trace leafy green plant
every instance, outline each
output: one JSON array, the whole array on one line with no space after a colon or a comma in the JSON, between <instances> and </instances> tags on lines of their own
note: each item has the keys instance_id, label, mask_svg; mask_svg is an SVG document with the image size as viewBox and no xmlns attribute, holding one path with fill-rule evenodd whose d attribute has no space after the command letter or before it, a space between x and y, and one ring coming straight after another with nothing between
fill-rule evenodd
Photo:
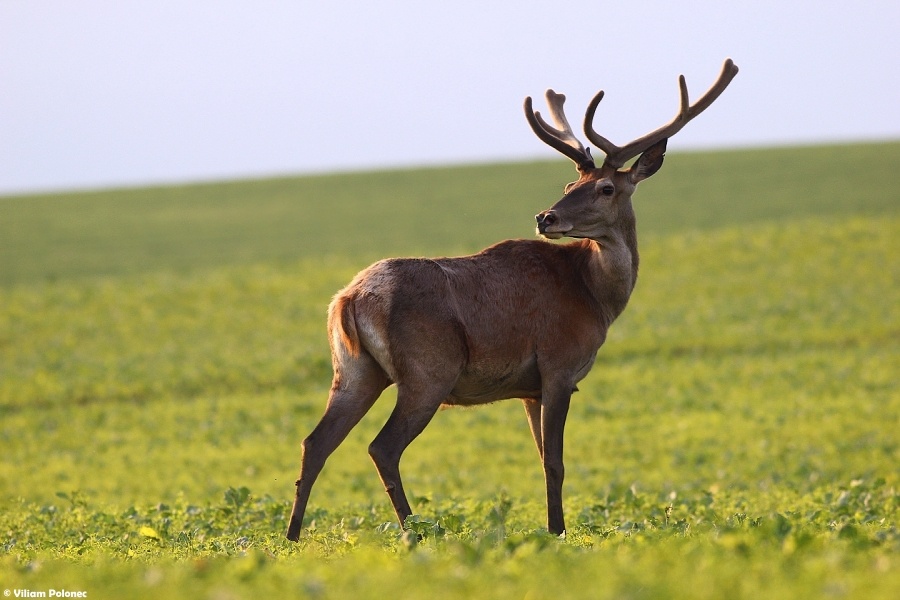
<instances>
[{"instance_id":1,"label":"leafy green plant","mask_svg":"<svg viewBox=\"0 0 900 600\"><path fill-rule=\"evenodd\" d=\"M443 410L404 456L405 482L417 513L400 529L366 451L393 406L392 391L387 392L327 463L311 499L307 530L296 545L283 540L302 439L321 415L331 377L323 311L331 295L369 260L394 253L440 254L469 251L516 232L511 224L547 206L571 168L557 163L385 173L0 201L0 537L0 579L5 589L85 589L91 597L169 598L382 597L386 588L398 598L894 598L900 590L898 515L900 303L895 163L900 144L674 155L636 200L642 251L641 277L629 307L612 329L592 372L573 399L566 434L566 537L544 532L543 484L539 461L520 406L510 401L475 410ZM325 186L342 200L322 209L345 228L341 241L322 231L299 231L298 218ZM856 195L835 201L827 192L849 164L858 172ZM509 193L508 205L483 200ZM771 169L774 158L792 169Z\"/></svg>"}]
</instances>

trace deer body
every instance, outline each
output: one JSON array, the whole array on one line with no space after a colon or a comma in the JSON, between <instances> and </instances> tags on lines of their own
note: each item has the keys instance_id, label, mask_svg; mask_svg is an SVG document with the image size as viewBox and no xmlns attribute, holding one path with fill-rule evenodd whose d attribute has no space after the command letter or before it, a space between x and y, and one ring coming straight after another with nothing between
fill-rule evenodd
<instances>
[{"instance_id":1,"label":"deer body","mask_svg":"<svg viewBox=\"0 0 900 600\"><path fill-rule=\"evenodd\" d=\"M402 382L422 371L445 380L448 392L443 405L474 405L510 398L541 398L543 374L565 372L573 385L586 375L612 321L625 306L636 274L629 262L621 273L614 267L612 275L604 267L603 249L591 239L562 246L536 240L504 241L473 256L433 259L393 259L379 262L360 273L333 301L328 316L337 375L353 369L360 352L370 355L391 382Z\"/></svg>"},{"instance_id":2,"label":"deer body","mask_svg":"<svg viewBox=\"0 0 900 600\"><path fill-rule=\"evenodd\" d=\"M442 405L474 405L520 397L544 468L549 532L565 532L562 504L563 462L563 431L572 392L589 371L612 323L625 308L636 281L639 262L635 221L631 197L638 183L654 174L662 165L667 138L709 105L723 91L738 70L729 59L717 83L694 105L689 105L683 78L681 112L670 124L621 148L598 135L590 125L603 91L589 105L585 126L586 134L607 156L598 169L589 153L574 136L562 110L565 97L548 90L547 98L557 129L545 123L526 98L526 116L537 136L576 162L580 179L566 187L565 195L549 209L536 216L539 233L546 238L581 238L565 245L541 240L506 240L471 256L433 259L411 258L382 260L363 270L336 296L329 307L328 326L334 375L325 414L303 443L302 462L287 538L297 540L312 487L326 460L390 384L397 385L397 403L389 419L368 448L401 525L412 514L399 473L400 456ZM639 153L640 157L627 170L620 167Z\"/></svg>"}]
</instances>

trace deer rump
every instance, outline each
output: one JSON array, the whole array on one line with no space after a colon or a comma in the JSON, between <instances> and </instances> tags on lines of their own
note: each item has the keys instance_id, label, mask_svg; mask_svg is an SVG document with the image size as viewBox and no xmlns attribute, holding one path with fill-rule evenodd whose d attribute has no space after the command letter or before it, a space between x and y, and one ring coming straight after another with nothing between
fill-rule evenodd
<instances>
[{"instance_id":1,"label":"deer rump","mask_svg":"<svg viewBox=\"0 0 900 600\"><path fill-rule=\"evenodd\" d=\"M569 372L573 386L590 371L608 325L616 315L603 315L602 305L589 288L580 265L591 260L593 242L588 240L562 245L539 240L515 240L502 242L474 255L454 258L406 258L381 260L359 273L351 283L336 295L329 308L329 331L335 374L342 384L357 378L373 359L390 383L418 382L431 388L442 386L447 390L443 405L475 405L510 398L541 398L542 373Z\"/></svg>"}]
</instances>

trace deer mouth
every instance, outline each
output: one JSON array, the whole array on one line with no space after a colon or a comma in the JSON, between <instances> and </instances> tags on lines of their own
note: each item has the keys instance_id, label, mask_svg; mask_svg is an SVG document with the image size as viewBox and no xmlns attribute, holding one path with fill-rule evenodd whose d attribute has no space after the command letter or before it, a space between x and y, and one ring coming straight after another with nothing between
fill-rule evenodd
<instances>
[{"instance_id":1,"label":"deer mouth","mask_svg":"<svg viewBox=\"0 0 900 600\"><path fill-rule=\"evenodd\" d=\"M559 239L565 236L563 232L547 231L538 231L539 235L547 239Z\"/></svg>"},{"instance_id":2,"label":"deer mouth","mask_svg":"<svg viewBox=\"0 0 900 600\"><path fill-rule=\"evenodd\" d=\"M536 229L538 234L548 239L559 239L565 236L572 230L571 226L565 224L559 223L545 224L547 223L539 223Z\"/></svg>"}]
</instances>

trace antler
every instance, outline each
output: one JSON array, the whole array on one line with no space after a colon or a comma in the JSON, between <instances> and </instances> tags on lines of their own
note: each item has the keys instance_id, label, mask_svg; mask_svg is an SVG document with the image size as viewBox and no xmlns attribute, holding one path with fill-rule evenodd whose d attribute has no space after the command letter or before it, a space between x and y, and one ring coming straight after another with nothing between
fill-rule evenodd
<instances>
[{"instance_id":1,"label":"antler","mask_svg":"<svg viewBox=\"0 0 900 600\"><path fill-rule=\"evenodd\" d=\"M738 72L738 68L729 57L724 63L722 70L717 80L703 96L694 105L689 105L688 91L684 75L679 76L680 95L681 99L679 112L670 123L620 148L596 132L592 125L595 112L604 95L603 91L598 92L589 105L585 117L584 126L585 134L592 143L606 154L604 165L620 168L630 159L642 153L654 144L675 134L691 120L712 104L727 87Z\"/></svg>"},{"instance_id":2,"label":"antler","mask_svg":"<svg viewBox=\"0 0 900 600\"><path fill-rule=\"evenodd\" d=\"M595 168L595 163L590 153L575 136L564 114L564 103L566 99L564 95L555 93L551 88L546 91L546 98L550 111L551 116L558 129L551 126L541 117L540 113L533 110L531 97L526 97L524 106L526 117L535 134L543 141L575 162L579 171L583 172Z\"/></svg>"}]
</instances>

